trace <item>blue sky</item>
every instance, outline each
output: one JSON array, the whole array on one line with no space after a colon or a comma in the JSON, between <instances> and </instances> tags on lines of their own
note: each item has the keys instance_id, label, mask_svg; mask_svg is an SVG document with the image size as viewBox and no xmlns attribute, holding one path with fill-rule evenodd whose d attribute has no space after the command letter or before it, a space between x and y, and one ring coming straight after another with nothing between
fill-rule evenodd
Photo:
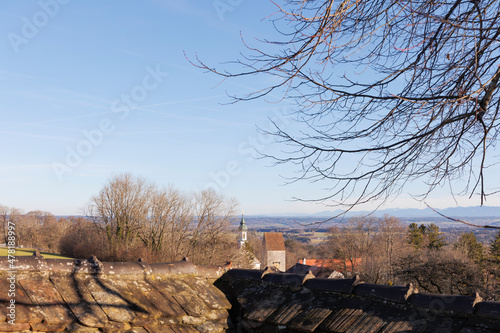
<instances>
[{"instance_id":1,"label":"blue sky","mask_svg":"<svg viewBox=\"0 0 500 333\"><path fill-rule=\"evenodd\" d=\"M244 49L240 34L251 43L255 36L273 37L272 23L263 19L277 10L270 1L256 3L244 0L196 1L190 0L108 1L41 0L37 1L3 1L0 7L0 88L1 110L0 137L3 157L0 161L0 204L30 210L46 210L56 214L79 214L92 195L97 193L110 176L124 172L145 177L159 185L171 185L192 192L211 185L229 197L235 197L246 214L257 214L324 211L323 205L291 202L291 196L314 197L325 185L300 183L284 186L283 175L294 171L283 167L271 167L271 161L253 159L253 146L267 153L280 148L258 133L256 127L269 128L269 116L285 127L295 125L284 116L290 109L286 102L270 103L264 101L230 104L226 93L246 93L267 83L257 79L241 82L221 80L194 67L187 61L184 53L193 58L197 55L207 63L215 65L237 58ZM385 207L423 207L403 193ZM443 190L433 198L436 208L456 205ZM464 201L462 205L478 204Z\"/></svg>"}]
</instances>

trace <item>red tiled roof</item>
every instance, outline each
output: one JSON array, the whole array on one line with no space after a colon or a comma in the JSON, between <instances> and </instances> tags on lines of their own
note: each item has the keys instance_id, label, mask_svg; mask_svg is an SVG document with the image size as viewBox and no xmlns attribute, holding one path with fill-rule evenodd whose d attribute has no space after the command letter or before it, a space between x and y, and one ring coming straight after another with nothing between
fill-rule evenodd
<instances>
[{"instance_id":1,"label":"red tiled roof","mask_svg":"<svg viewBox=\"0 0 500 333\"><path fill-rule=\"evenodd\" d=\"M352 272L353 268L352 265L357 266L361 264L362 260L361 258L353 258L352 261L348 259L309 259L305 258L305 264L303 260L298 260L300 264L319 267L324 267L332 269L339 271L343 271L345 269Z\"/></svg>"},{"instance_id":2,"label":"red tiled roof","mask_svg":"<svg viewBox=\"0 0 500 333\"><path fill-rule=\"evenodd\" d=\"M266 232L268 233L264 233L264 239L266 246L267 251L286 251L283 237L282 233L274 232Z\"/></svg>"}]
</instances>

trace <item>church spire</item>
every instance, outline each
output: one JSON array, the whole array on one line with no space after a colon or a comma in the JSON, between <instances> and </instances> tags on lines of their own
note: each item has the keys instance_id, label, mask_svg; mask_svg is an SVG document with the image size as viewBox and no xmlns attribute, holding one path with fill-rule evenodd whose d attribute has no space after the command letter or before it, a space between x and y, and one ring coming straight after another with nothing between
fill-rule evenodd
<instances>
[{"instance_id":1,"label":"church spire","mask_svg":"<svg viewBox=\"0 0 500 333\"><path fill-rule=\"evenodd\" d=\"M242 217L240 223L239 229L237 230L242 231L247 231L247 226L244 219L244 215L242 212Z\"/></svg>"},{"instance_id":2,"label":"church spire","mask_svg":"<svg viewBox=\"0 0 500 333\"><path fill-rule=\"evenodd\" d=\"M247 230L248 228L245 222L244 217L242 212L242 216L238 230L240 231L240 238L239 242L240 248L243 247L247 240Z\"/></svg>"}]
</instances>

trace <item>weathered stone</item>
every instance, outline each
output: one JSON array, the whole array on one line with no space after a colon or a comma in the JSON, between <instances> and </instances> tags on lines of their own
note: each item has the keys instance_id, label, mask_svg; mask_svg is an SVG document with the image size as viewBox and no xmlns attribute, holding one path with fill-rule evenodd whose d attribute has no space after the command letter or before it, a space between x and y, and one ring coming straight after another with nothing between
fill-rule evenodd
<instances>
[{"instance_id":1,"label":"weathered stone","mask_svg":"<svg viewBox=\"0 0 500 333\"><path fill-rule=\"evenodd\" d=\"M105 313L97 303L86 286L88 283L89 279L76 278L73 274L72 276L61 277L53 276L50 278L59 293L77 318L79 322L86 326L93 327L102 327L107 323L108 319Z\"/></svg>"},{"instance_id":2,"label":"weathered stone","mask_svg":"<svg viewBox=\"0 0 500 333\"><path fill-rule=\"evenodd\" d=\"M195 328L193 326L185 325L177 325L171 327L174 332L177 333L199 333L199 331Z\"/></svg>"},{"instance_id":3,"label":"weathered stone","mask_svg":"<svg viewBox=\"0 0 500 333\"><path fill-rule=\"evenodd\" d=\"M110 275L117 275L117 274L121 276L133 274L136 275L140 275L144 274L144 265L142 265L138 262L102 262L102 266L100 272L101 274Z\"/></svg>"},{"instance_id":4,"label":"weathered stone","mask_svg":"<svg viewBox=\"0 0 500 333\"><path fill-rule=\"evenodd\" d=\"M141 327L133 327L129 330L127 330L123 333L148 333L148 332L145 328Z\"/></svg>"},{"instance_id":5,"label":"weathered stone","mask_svg":"<svg viewBox=\"0 0 500 333\"><path fill-rule=\"evenodd\" d=\"M224 327L221 325L215 322L208 321L204 323L195 327L201 333L217 333L222 332L224 331Z\"/></svg>"},{"instance_id":6,"label":"weathered stone","mask_svg":"<svg viewBox=\"0 0 500 333\"><path fill-rule=\"evenodd\" d=\"M0 300L1 304L0 302L0 322L3 322L7 320L7 315L9 310L7 308L5 304L7 304L8 305L10 300L6 298L5 300Z\"/></svg>"},{"instance_id":7,"label":"weathered stone","mask_svg":"<svg viewBox=\"0 0 500 333\"><path fill-rule=\"evenodd\" d=\"M132 326L137 326L144 327L150 325L155 325L158 323L158 319L156 318L151 318L135 317L133 321L131 323Z\"/></svg>"},{"instance_id":8,"label":"weathered stone","mask_svg":"<svg viewBox=\"0 0 500 333\"><path fill-rule=\"evenodd\" d=\"M33 303L40 307L43 312L44 322L48 324L61 324L66 325L74 321L76 319L66 305L66 304L51 282L43 279L20 279L19 282Z\"/></svg>"},{"instance_id":9,"label":"weathered stone","mask_svg":"<svg viewBox=\"0 0 500 333\"><path fill-rule=\"evenodd\" d=\"M204 317L182 316L182 323L189 325L198 325L204 323L206 320L206 318Z\"/></svg>"},{"instance_id":10,"label":"weathered stone","mask_svg":"<svg viewBox=\"0 0 500 333\"><path fill-rule=\"evenodd\" d=\"M146 331L149 333L174 333L174 332L170 326L162 325L156 325L152 326L145 326Z\"/></svg>"},{"instance_id":11,"label":"weathered stone","mask_svg":"<svg viewBox=\"0 0 500 333\"><path fill-rule=\"evenodd\" d=\"M157 319L157 323L160 325L166 325L171 326L179 324L183 323L182 322L182 317L178 317L176 318L159 318Z\"/></svg>"},{"instance_id":12,"label":"weathered stone","mask_svg":"<svg viewBox=\"0 0 500 333\"><path fill-rule=\"evenodd\" d=\"M129 307L129 305L116 289L103 283L99 278L90 278L87 286L90 292L110 320L116 322L131 322L136 317L133 311Z\"/></svg>"},{"instance_id":13,"label":"weathered stone","mask_svg":"<svg viewBox=\"0 0 500 333\"><path fill-rule=\"evenodd\" d=\"M65 324L48 324L43 322L41 323L31 323L30 326L32 331L51 332L56 332L63 331L67 328Z\"/></svg>"},{"instance_id":14,"label":"weathered stone","mask_svg":"<svg viewBox=\"0 0 500 333\"><path fill-rule=\"evenodd\" d=\"M248 313L243 315L246 319L253 321L263 322L284 304L288 301L289 296L288 293L278 288L274 288L270 290L267 290L265 294L259 293L255 299L248 303L247 309Z\"/></svg>"},{"instance_id":15,"label":"weathered stone","mask_svg":"<svg viewBox=\"0 0 500 333\"><path fill-rule=\"evenodd\" d=\"M312 292L307 289L302 289L301 292L296 292L291 295L286 302L279 307L271 316L266 319L266 321L275 325L286 325L293 319L298 315L302 313L313 304L319 303Z\"/></svg>"},{"instance_id":16,"label":"weathered stone","mask_svg":"<svg viewBox=\"0 0 500 333\"><path fill-rule=\"evenodd\" d=\"M431 294L417 293L418 294L413 294L408 298L408 302L413 305L422 308L428 309L433 312L438 313L469 314L473 314L475 304L482 300L478 294L472 296L450 295Z\"/></svg>"},{"instance_id":17,"label":"weathered stone","mask_svg":"<svg viewBox=\"0 0 500 333\"><path fill-rule=\"evenodd\" d=\"M200 317L209 312L207 307L201 299L197 297L194 293L190 292L183 292L172 296L181 305L188 315L192 316L196 316Z\"/></svg>"},{"instance_id":18,"label":"weathered stone","mask_svg":"<svg viewBox=\"0 0 500 333\"><path fill-rule=\"evenodd\" d=\"M43 319L43 314L40 308L35 305L28 296L17 280L15 283L15 315L16 323L28 323L41 322ZM10 285L6 275L0 275L0 303L2 303L0 310L5 318L8 312L8 310L5 305L9 304L11 299L8 295L9 293ZM2 322L6 320L3 318Z\"/></svg>"},{"instance_id":19,"label":"weathered stone","mask_svg":"<svg viewBox=\"0 0 500 333\"><path fill-rule=\"evenodd\" d=\"M76 322L74 322L67 325L66 330L70 332L81 333L93 333L100 332L100 330L98 328L94 327L89 327L81 325Z\"/></svg>"},{"instance_id":20,"label":"weathered stone","mask_svg":"<svg viewBox=\"0 0 500 333\"><path fill-rule=\"evenodd\" d=\"M230 262L225 262L227 263L221 266L219 265L196 265L196 275L204 277L212 282L219 278L224 274L230 270L231 270L232 263Z\"/></svg>"},{"instance_id":21,"label":"weathered stone","mask_svg":"<svg viewBox=\"0 0 500 333\"><path fill-rule=\"evenodd\" d=\"M332 312L334 310L324 307L313 307L308 310L295 317L291 322L289 326L293 329L303 331L309 332L313 332Z\"/></svg>"},{"instance_id":22,"label":"weathered stone","mask_svg":"<svg viewBox=\"0 0 500 333\"><path fill-rule=\"evenodd\" d=\"M16 270L19 271L29 272L36 271L47 272L48 267L47 266L45 259L42 258L44 257L37 256L39 257L31 256L16 256L15 263Z\"/></svg>"},{"instance_id":23,"label":"weathered stone","mask_svg":"<svg viewBox=\"0 0 500 333\"><path fill-rule=\"evenodd\" d=\"M192 274L192 275L196 274L196 266L192 262L183 260L184 261L180 261L168 263L162 263L150 264L151 270L152 270L152 274L157 275L173 275L188 274Z\"/></svg>"},{"instance_id":24,"label":"weathered stone","mask_svg":"<svg viewBox=\"0 0 500 333\"><path fill-rule=\"evenodd\" d=\"M356 285L360 283L358 276L354 277L356 278L350 279L335 279L321 278L309 279L304 282L304 286L309 289L314 290L320 290L336 292L349 294L353 289Z\"/></svg>"},{"instance_id":25,"label":"weathered stone","mask_svg":"<svg viewBox=\"0 0 500 333\"><path fill-rule=\"evenodd\" d=\"M102 328L103 330L103 332L110 333L121 331L123 331L131 329L132 326L130 324L122 322L118 322L110 321Z\"/></svg>"},{"instance_id":26,"label":"weathered stone","mask_svg":"<svg viewBox=\"0 0 500 333\"><path fill-rule=\"evenodd\" d=\"M196 294L200 298L204 301L208 308L213 309L220 310L227 309L231 308L231 305L223 293L218 289L211 284L208 283L207 280L199 277L189 277L184 279L184 281Z\"/></svg>"},{"instance_id":27,"label":"weathered stone","mask_svg":"<svg viewBox=\"0 0 500 333\"><path fill-rule=\"evenodd\" d=\"M400 303L406 302L407 298L414 293L415 293L415 289L412 284L408 284L408 285L404 287L400 286L391 286L371 284L366 284L362 283L355 286L353 293L360 296L369 297L390 301Z\"/></svg>"},{"instance_id":28,"label":"weathered stone","mask_svg":"<svg viewBox=\"0 0 500 333\"><path fill-rule=\"evenodd\" d=\"M228 314L227 310L212 310L211 312L204 316L209 320L219 320L228 318Z\"/></svg>"},{"instance_id":29,"label":"weathered stone","mask_svg":"<svg viewBox=\"0 0 500 333\"><path fill-rule=\"evenodd\" d=\"M7 322L0 322L0 332L19 332L23 331L28 330L31 328L29 323L22 323L15 321L13 325Z\"/></svg>"},{"instance_id":30,"label":"weathered stone","mask_svg":"<svg viewBox=\"0 0 500 333\"><path fill-rule=\"evenodd\" d=\"M160 276L156 276L156 278L147 281L153 285L159 290L164 293L172 296L179 293L184 292L192 292L192 289L185 283L182 280L170 277Z\"/></svg>"},{"instance_id":31,"label":"weathered stone","mask_svg":"<svg viewBox=\"0 0 500 333\"><path fill-rule=\"evenodd\" d=\"M144 289L143 291L138 288L129 288L136 281L129 279L118 279L114 277L101 275L99 279L103 286L110 289L116 290L117 294L121 296L128 306L134 313L136 317L143 318L158 318L163 314L149 301Z\"/></svg>"},{"instance_id":32,"label":"weathered stone","mask_svg":"<svg viewBox=\"0 0 500 333\"><path fill-rule=\"evenodd\" d=\"M183 309L171 296L161 292L153 285L144 281L138 280L133 280L126 284L128 288L140 304L145 307L147 311L155 317L179 317L185 315L185 311Z\"/></svg>"},{"instance_id":33,"label":"weathered stone","mask_svg":"<svg viewBox=\"0 0 500 333\"><path fill-rule=\"evenodd\" d=\"M230 318L229 316L228 318L216 320L213 321L216 322L222 326L227 330L228 329L234 329L234 326Z\"/></svg>"},{"instance_id":34,"label":"weathered stone","mask_svg":"<svg viewBox=\"0 0 500 333\"><path fill-rule=\"evenodd\" d=\"M67 273L71 274L72 273L76 270L77 264L77 260L71 259L53 259L49 260L45 260L45 262L47 266L47 270L51 272L62 273Z\"/></svg>"}]
</instances>

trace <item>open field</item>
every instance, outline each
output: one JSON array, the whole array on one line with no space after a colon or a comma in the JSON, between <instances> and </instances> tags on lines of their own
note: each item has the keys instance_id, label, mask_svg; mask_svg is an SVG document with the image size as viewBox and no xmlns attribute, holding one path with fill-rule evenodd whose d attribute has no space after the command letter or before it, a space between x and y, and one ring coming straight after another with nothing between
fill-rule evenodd
<instances>
[{"instance_id":1,"label":"open field","mask_svg":"<svg viewBox=\"0 0 500 333\"><path fill-rule=\"evenodd\" d=\"M56 254L49 253L45 252L41 252L41 255L46 259L74 259L72 258ZM14 256L31 256L33 255L34 249L16 249ZM0 251L0 256L6 256L8 255L7 248L1 246Z\"/></svg>"}]
</instances>

